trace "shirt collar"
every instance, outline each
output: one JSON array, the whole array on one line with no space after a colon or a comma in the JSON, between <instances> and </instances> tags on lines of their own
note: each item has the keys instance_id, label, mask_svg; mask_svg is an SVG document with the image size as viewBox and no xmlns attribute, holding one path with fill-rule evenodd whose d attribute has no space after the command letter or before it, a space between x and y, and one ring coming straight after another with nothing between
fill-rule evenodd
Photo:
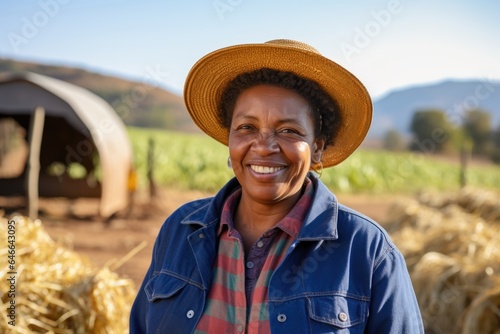
<instances>
[{"instance_id":1,"label":"shirt collar","mask_svg":"<svg viewBox=\"0 0 500 334\"><path fill-rule=\"evenodd\" d=\"M302 195L294 206L286 216L272 228L264 233L265 235L272 233L276 228L280 229L290 235L291 237L296 238L298 235L305 217L311 206L312 199L314 195L314 188L310 179L307 176L304 183L304 190ZM226 228L230 235L234 230L234 225L233 220L234 212L239 202L242 192L240 187L228 197L224 204L221 215L221 220L217 235L221 235Z\"/></svg>"}]
</instances>

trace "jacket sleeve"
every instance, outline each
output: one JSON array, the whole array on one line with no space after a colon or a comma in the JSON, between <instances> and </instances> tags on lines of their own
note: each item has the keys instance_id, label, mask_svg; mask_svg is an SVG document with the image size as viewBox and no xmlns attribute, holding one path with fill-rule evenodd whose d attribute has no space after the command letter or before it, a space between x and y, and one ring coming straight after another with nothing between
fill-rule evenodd
<instances>
[{"instance_id":1,"label":"jacket sleeve","mask_svg":"<svg viewBox=\"0 0 500 334\"><path fill-rule=\"evenodd\" d=\"M162 225L162 226L154 244L152 255L152 260L139 289L131 310L129 324L130 334L136 334L147 333L148 328L147 323L147 317L150 303L146 294L145 289L146 286L153 276L158 266L161 266L162 260L161 254L166 252L161 250L165 248L166 238L164 237L167 224L170 218Z\"/></svg>"},{"instance_id":2,"label":"jacket sleeve","mask_svg":"<svg viewBox=\"0 0 500 334\"><path fill-rule=\"evenodd\" d=\"M147 333L146 324L146 318L148 306L148 302L144 287L151 277L151 267L150 267L142 283L132 307L130 317L129 329L131 334Z\"/></svg>"},{"instance_id":3,"label":"jacket sleeve","mask_svg":"<svg viewBox=\"0 0 500 334\"><path fill-rule=\"evenodd\" d=\"M372 287L372 296L369 317L366 329L366 333L404 334L424 333L421 315L417 301L404 258L400 252L395 248L391 248L386 254L380 262L374 269Z\"/></svg>"},{"instance_id":4,"label":"jacket sleeve","mask_svg":"<svg viewBox=\"0 0 500 334\"><path fill-rule=\"evenodd\" d=\"M158 302L151 303L149 294L151 291L152 287L148 286L156 276L165 270L167 264L172 265L177 264L180 259L185 259L186 252L192 253L191 246L187 240L188 236L195 229L181 223L184 219L188 219L193 214L197 214L201 217L204 217L206 213L206 208L211 202L212 198L207 198L187 203L176 210L167 218L160 229L153 248L151 264L138 291L130 313L129 329L131 334L139 334L151 332L157 330L158 322L162 323L163 314L158 315ZM192 219L198 221L197 216Z\"/></svg>"},{"instance_id":5,"label":"jacket sleeve","mask_svg":"<svg viewBox=\"0 0 500 334\"><path fill-rule=\"evenodd\" d=\"M130 334L134 334L147 333L146 319L148 311L149 304L147 296L145 292L145 286L150 279L152 278L155 264L154 257L155 252L157 245L155 244L153 252L153 259L147 272L139 289L136 297L131 309L129 326ZM158 238L156 242L158 244Z\"/></svg>"}]
</instances>

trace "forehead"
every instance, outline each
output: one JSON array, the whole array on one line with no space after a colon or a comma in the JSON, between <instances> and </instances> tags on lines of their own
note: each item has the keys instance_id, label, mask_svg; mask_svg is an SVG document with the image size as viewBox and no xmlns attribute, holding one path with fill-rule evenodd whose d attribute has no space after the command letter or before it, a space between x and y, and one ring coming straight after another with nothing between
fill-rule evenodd
<instances>
[{"instance_id":1,"label":"forehead","mask_svg":"<svg viewBox=\"0 0 500 334\"><path fill-rule=\"evenodd\" d=\"M271 85L259 85L244 90L237 98L234 110L233 117L238 117L251 115L254 117L260 117L267 113L270 116L279 117L296 118L300 119L305 117L312 120L312 116L311 107L307 100L293 90Z\"/></svg>"}]
</instances>

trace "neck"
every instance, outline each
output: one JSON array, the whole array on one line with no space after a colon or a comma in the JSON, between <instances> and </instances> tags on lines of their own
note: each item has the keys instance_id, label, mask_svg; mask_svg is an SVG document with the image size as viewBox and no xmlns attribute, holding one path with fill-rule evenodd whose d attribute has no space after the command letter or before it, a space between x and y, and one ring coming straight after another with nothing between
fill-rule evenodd
<instances>
[{"instance_id":1,"label":"neck","mask_svg":"<svg viewBox=\"0 0 500 334\"><path fill-rule=\"evenodd\" d=\"M299 192L291 197L277 203L270 204L257 202L252 200L242 192L241 198L234 215L234 225L242 237L246 254L250 250L252 246L260 237L264 232L272 228L284 218L298 201L302 193L300 190Z\"/></svg>"}]
</instances>

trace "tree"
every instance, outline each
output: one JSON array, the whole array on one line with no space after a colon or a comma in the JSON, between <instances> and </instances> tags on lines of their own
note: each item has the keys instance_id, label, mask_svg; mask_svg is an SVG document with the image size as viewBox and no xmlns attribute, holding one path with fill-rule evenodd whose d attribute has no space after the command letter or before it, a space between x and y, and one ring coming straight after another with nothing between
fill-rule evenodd
<instances>
[{"instance_id":1,"label":"tree","mask_svg":"<svg viewBox=\"0 0 500 334\"><path fill-rule=\"evenodd\" d=\"M432 109L433 110L421 110L414 113L410 128L413 135L413 141L411 142L410 149L416 151L420 151L432 154L437 153L448 152L453 149L453 139L456 135L456 131L448 120L445 112L444 111Z\"/></svg>"},{"instance_id":2,"label":"tree","mask_svg":"<svg viewBox=\"0 0 500 334\"><path fill-rule=\"evenodd\" d=\"M493 161L498 164L500 164L500 123L497 128L493 133L492 140L493 144L493 148L490 156Z\"/></svg>"},{"instance_id":3,"label":"tree","mask_svg":"<svg viewBox=\"0 0 500 334\"><path fill-rule=\"evenodd\" d=\"M405 139L398 131L394 130L388 130L384 136L383 141L383 148L392 151L400 151L404 150L407 146L406 140Z\"/></svg>"},{"instance_id":4,"label":"tree","mask_svg":"<svg viewBox=\"0 0 500 334\"><path fill-rule=\"evenodd\" d=\"M464 132L472 141L473 145L472 149L472 153L476 155L487 156L491 155L492 145L492 132L491 115L487 112L477 109L466 111L463 126Z\"/></svg>"}]
</instances>

